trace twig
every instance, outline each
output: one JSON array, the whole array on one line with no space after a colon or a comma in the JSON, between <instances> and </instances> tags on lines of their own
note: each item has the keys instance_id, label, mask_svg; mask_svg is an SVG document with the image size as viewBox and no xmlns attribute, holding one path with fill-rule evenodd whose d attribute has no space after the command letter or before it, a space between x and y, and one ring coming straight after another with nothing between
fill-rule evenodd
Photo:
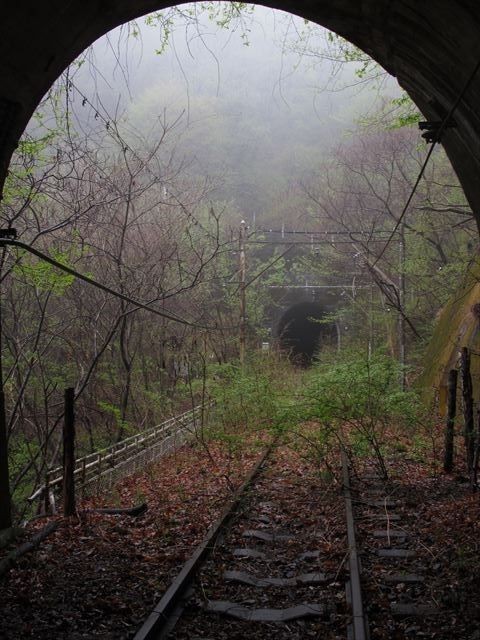
<instances>
[{"instance_id":1,"label":"twig","mask_svg":"<svg viewBox=\"0 0 480 640\"><path fill-rule=\"evenodd\" d=\"M88 509L81 512L84 513L98 513L106 515L125 515L133 517L138 517L144 514L148 509L147 503L143 503L137 506L129 508L104 508Z\"/></svg>"},{"instance_id":2,"label":"twig","mask_svg":"<svg viewBox=\"0 0 480 640\"><path fill-rule=\"evenodd\" d=\"M28 541L13 551L5 558L0 563L0 577L6 573L13 567L15 563L20 557L33 550L45 539L58 528L59 524L58 520L50 523Z\"/></svg>"}]
</instances>

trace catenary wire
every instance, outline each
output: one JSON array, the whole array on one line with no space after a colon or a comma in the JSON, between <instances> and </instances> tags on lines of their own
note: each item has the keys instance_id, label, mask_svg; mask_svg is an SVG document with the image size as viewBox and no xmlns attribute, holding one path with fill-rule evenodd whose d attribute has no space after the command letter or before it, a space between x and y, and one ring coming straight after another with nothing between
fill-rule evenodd
<instances>
[{"instance_id":1,"label":"catenary wire","mask_svg":"<svg viewBox=\"0 0 480 640\"><path fill-rule=\"evenodd\" d=\"M169 320L195 328L207 330L218 330L233 329L236 327L224 327L203 325L183 318L171 312L165 312L150 306L154 302L145 303L130 297L103 284L90 277L83 274L74 269L63 264L24 242L12 239L0 238L0 247L13 246L26 250L42 260L82 281L126 302L135 305L138 309L142 309Z\"/></svg>"},{"instance_id":2,"label":"catenary wire","mask_svg":"<svg viewBox=\"0 0 480 640\"><path fill-rule=\"evenodd\" d=\"M466 92L470 86L475 76L480 68L480 59L479 59L453 104L447 114L442 121L435 135L428 153L423 163L413 187L400 215L384 247L373 263L373 268L383 256L404 218L415 193L425 172L426 168L435 148L436 144L440 141L441 136L459 105Z\"/></svg>"}]
</instances>

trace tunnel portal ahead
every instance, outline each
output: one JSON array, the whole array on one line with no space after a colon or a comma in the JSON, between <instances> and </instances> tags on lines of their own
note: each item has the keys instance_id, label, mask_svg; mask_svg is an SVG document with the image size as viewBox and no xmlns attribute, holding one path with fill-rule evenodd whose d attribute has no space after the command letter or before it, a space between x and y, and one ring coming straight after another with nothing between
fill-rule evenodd
<instances>
[{"instance_id":1,"label":"tunnel portal ahead","mask_svg":"<svg viewBox=\"0 0 480 640\"><path fill-rule=\"evenodd\" d=\"M293 362L302 366L308 366L323 344L331 344L335 335L335 325L331 322L325 322L325 309L318 302L300 302L288 308L280 319L277 329L279 345L282 350L288 351Z\"/></svg>"}]
</instances>

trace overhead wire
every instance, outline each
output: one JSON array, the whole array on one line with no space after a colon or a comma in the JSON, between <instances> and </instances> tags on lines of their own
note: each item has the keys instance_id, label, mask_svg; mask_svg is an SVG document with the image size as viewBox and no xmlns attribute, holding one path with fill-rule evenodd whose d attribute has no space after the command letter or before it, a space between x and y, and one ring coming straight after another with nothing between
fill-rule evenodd
<instances>
[{"instance_id":1,"label":"overhead wire","mask_svg":"<svg viewBox=\"0 0 480 640\"><path fill-rule=\"evenodd\" d=\"M440 141L443 133L466 92L470 86L475 76L480 68L480 59L479 59L446 116L442 120L436 132L429 150L401 213L383 248L372 264L373 268L379 262L390 245L407 212L426 169L435 148ZM81 90L75 85L71 79L68 79L67 92L70 87L78 93L82 98L82 105L88 104L91 108L95 110L95 117L101 118L112 137L122 144L124 149L130 151L136 158L137 155L116 130L112 133L111 128L111 119L105 118ZM329 231L325 232L295 231L267 229L260 229L253 231L253 234L260 233L272 233L291 234L298 234L314 236L325 235L330 235L357 234L362 235L366 233L372 235L388 233L388 231L376 230L372 232L356 231L349 232L345 231ZM258 240L255 244L262 244Z\"/></svg>"},{"instance_id":2,"label":"overhead wire","mask_svg":"<svg viewBox=\"0 0 480 640\"><path fill-rule=\"evenodd\" d=\"M0 238L0 247L15 246L25 250L62 271L99 289L136 307L132 312L141 309L145 310L156 315L172 321L192 327L211 331L218 330L232 329L236 327L224 327L203 325L186 319L171 312L163 311L151 306L158 299L145 303L124 294L108 286L103 284L92 278L58 261L28 244L18 240L7 238Z\"/></svg>"},{"instance_id":3,"label":"overhead wire","mask_svg":"<svg viewBox=\"0 0 480 640\"><path fill-rule=\"evenodd\" d=\"M259 272L254 276L245 284L245 288L249 286L264 274L268 270L275 264L285 256L293 247L294 243L289 246L289 247L273 260L269 263Z\"/></svg>"},{"instance_id":4,"label":"overhead wire","mask_svg":"<svg viewBox=\"0 0 480 640\"><path fill-rule=\"evenodd\" d=\"M430 159L436 146L440 142L443 132L448 125L453 115L471 84L480 67L480 57L475 66L453 104L445 117L444 117L434 135L432 143L407 200L397 221L385 245L380 253L372 264L373 268L383 256L391 243L395 234L400 226L405 216L422 178L424 174Z\"/></svg>"},{"instance_id":5,"label":"overhead wire","mask_svg":"<svg viewBox=\"0 0 480 640\"><path fill-rule=\"evenodd\" d=\"M381 234L388 234L389 230L325 230L319 231L297 230L275 229L257 229L252 232L252 234L264 233L267 234L296 235L321 236L340 235L368 235L366 236Z\"/></svg>"},{"instance_id":6,"label":"overhead wire","mask_svg":"<svg viewBox=\"0 0 480 640\"><path fill-rule=\"evenodd\" d=\"M138 309L142 309L175 322L189 326L209 330L221 330L218 326L213 327L196 323L171 313L148 306L154 302L145 304L138 300L129 297L57 261L27 244L20 241L9 239L0 239L0 246L17 246L26 250L55 267L89 284L133 305ZM405 216L422 178L435 148L439 141L452 116L480 68L480 58L449 111L440 124L408 198L396 223L379 255L375 259L372 265L373 268L381 259L390 245ZM136 154L116 130L111 131L111 120L104 117L72 80L68 79L67 92L70 87L81 96L83 105L87 104L95 110L95 116L101 119L104 123L108 132L127 149L136 156ZM253 233L279 233L283 234L319 236L354 234L362 235L367 232L359 231L346 232L338 231L320 231L314 232L265 229L259 229ZM283 243L290 245L285 253L291 250L294 244L349 244L349 241L313 241L311 242L296 242ZM279 242L258 241L249 241L253 244L283 244ZM377 230L372 233L379 234L389 233L386 231ZM374 240L375 243L383 240Z\"/></svg>"},{"instance_id":7,"label":"overhead wire","mask_svg":"<svg viewBox=\"0 0 480 640\"><path fill-rule=\"evenodd\" d=\"M354 242L360 241L355 239L351 240L338 240L332 239L330 240L299 241L281 240L274 240L270 241L266 240L249 240L249 244L266 245L270 245L274 246L279 245L289 245L293 246L297 245L304 246L310 246L327 245L332 246L345 244L350 245ZM373 239L368 241L371 243L381 243L385 241L381 239Z\"/></svg>"}]
</instances>

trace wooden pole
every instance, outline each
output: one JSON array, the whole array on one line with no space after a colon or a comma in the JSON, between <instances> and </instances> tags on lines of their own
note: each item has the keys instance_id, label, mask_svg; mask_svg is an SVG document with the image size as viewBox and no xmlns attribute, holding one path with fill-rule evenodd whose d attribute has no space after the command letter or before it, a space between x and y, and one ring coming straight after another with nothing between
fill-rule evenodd
<instances>
[{"instance_id":1,"label":"wooden pole","mask_svg":"<svg viewBox=\"0 0 480 640\"><path fill-rule=\"evenodd\" d=\"M239 281L240 303L239 336L239 358L241 366L244 366L246 343L246 259L245 250L246 224L244 220L242 220L240 225L239 240Z\"/></svg>"},{"instance_id":2,"label":"wooden pole","mask_svg":"<svg viewBox=\"0 0 480 640\"><path fill-rule=\"evenodd\" d=\"M65 409L63 435L63 509L65 517L75 515L76 511L75 498L74 467L75 469L75 436L74 413L74 388L67 388L65 391Z\"/></svg>"},{"instance_id":3,"label":"wooden pole","mask_svg":"<svg viewBox=\"0 0 480 640\"><path fill-rule=\"evenodd\" d=\"M444 467L444 471L448 473L452 472L454 464L454 427L456 412L456 398L458 374L457 369L453 369L449 372L447 388L447 417L445 435Z\"/></svg>"},{"instance_id":4,"label":"wooden pole","mask_svg":"<svg viewBox=\"0 0 480 640\"><path fill-rule=\"evenodd\" d=\"M405 259L406 255L405 248L405 223L403 220L400 229L399 256L399 287L398 285L400 311L398 317L398 353L400 368L401 368L400 377L401 388L405 391L406 381L405 375L406 353L406 338L405 307Z\"/></svg>"},{"instance_id":5,"label":"wooden pole","mask_svg":"<svg viewBox=\"0 0 480 640\"><path fill-rule=\"evenodd\" d=\"M470 370L470 354L467 347L463 347L461 351L460 368L461 374L463 403L464 425L464 435L466 452L467 466L468 473L471 473L473 467L474 449L474 427L473 404L473 391L472 380Z\"/></svg>"}]
</instances>

